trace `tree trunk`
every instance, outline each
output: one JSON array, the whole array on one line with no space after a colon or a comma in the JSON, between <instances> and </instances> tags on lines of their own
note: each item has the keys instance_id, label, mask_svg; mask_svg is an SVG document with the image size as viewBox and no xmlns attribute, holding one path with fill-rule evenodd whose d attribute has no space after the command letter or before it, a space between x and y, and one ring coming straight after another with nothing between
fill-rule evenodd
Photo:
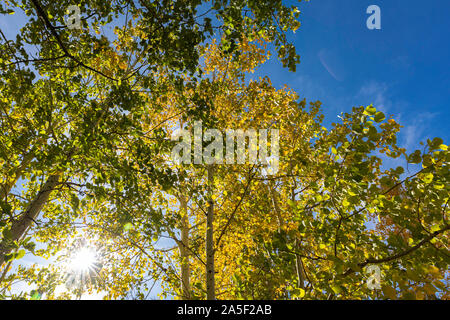
<instances>
[{"instance_id":1,"label":"tree trunk","mask_svg":"<svg viewBox=\"0 0 450 320\"><path fill-rule=\"evenodd\" d=\"M213 226L214 218L214 203L212 198L213 190L213 167L209 165L207 170L208 186L208 204L207 217L206 240L206 282L207 300L215 300L215 280L214 257L214 249L213 234L214 230Z\"/></svg>"},{"instance_id":2,"label":"tree trunk","mask_svg":"<svg viewBox=\"0 0 450 320\"><path fill-rule=\"evenodd\" d=\"M10 241L17 241L21 239L26 233L32 223L36 219L43 207L49 199L51 193L58 184L59 182L59 175L51 175L38 193L35 199L31 201L28 207L20 216L18 220L13 221L10 232L11 238L7 241L3 240L0 244L0 266L2 266L5 261L5 256L11 251L11 247L9 244Z\"/></svg>"},{"instance_id":3,"label":"tree trunk","mask_svg":"<svg viewBox=\"0 0 450 320\"><path fill-rule=\"evenodd\" d=\"M304 287L304 282L305 278L304 271L303 263L301 257L297 254L295 254L296 262L296 267L298 282L298 287L303 289ZM299 248L298 241L296 238L295 243L295 250L298 250Z\"/></svg>"},{"instance_id":4,"label":"tree trunk","mask_svg":"<svg viewBox=\"0 0 450 320\"><path fill-rule=\"evenodd\" d=\"M184 195L180 195L179 198L182 217L180 229L181 231L181 242L179 246L181 261L181 273L182 299L191 299L190 274L189 248L189 223L186 197Z\"/></svg>"},{"instance_id":5,"label":"tree trunk","mask_svg":"<svg viewBox=\"0 0 450 320\"><path fill-rule=\"evenodd\" d=\"M281 211L279 207L278 200L276 193L275 186L273 181L271 181L269 185L267 187L271 196L272 203L277 217L278 225L278 231L280 231L282 224L283 220L281 216Z\"/></svg>"},{"instance_id":6,"label":"tree trunk","mask_svg":"<svg viewBox=\"0 0 450 320\"><path fill-rule=\"evenodd\" d=\"M298 287L304 289L305 273L302 259L299 254L295 254L296 267L298 282ZM291 198L292 202L295 202L295 190L297 186L297 185L294 178L294 186L291 191ZM295 242L295 250L296 252L300 250L300 245L298 240L296 237Z\"/></svg>"},{"instance_id":7,"label":"tree trunk","mask_svg":"<svg viewBox=\"0 0 450 320\"><path fill-rule=\"evenodd\" d=\"M8 178L5 183L2 187L0 191L0 200L2 199L6 201L8 195L13 187L17 182L20 176L28 165L29 165L35 155L33 149L26 154L24 155L22 160L20 164L14 171L12 179L9 182Z\"/></svg>"}]
</instances>

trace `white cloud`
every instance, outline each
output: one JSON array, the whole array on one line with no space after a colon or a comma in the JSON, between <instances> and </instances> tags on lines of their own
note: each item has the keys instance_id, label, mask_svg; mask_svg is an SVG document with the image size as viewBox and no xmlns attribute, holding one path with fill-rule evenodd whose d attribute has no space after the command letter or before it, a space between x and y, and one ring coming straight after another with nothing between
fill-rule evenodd
<instances>
[{"instance_id":1,"label":"white cloud","mask_svg":"<svg viewBox=\"0 0 450 320\"><path fill-rule=\"evenodd\" d=\"M313 80L310 76L305 75L301 75L296 78L295 82L295 86L299 95L302 99L304 97L308 100L317 100L326 97L326 93L323 86Z\"/></svg>"},{"instance_id":2,"label":"white cloud","mask_svg":"<svg viewBox=\"0 0 450 320\"><path fill-rule=\"evenodd\" d=\"M428 112L422 112L418 115L407 111L412 109L411 105L406 102L392 99L389 90L389 86L385 83L375 81L371 81L364 84L356 95L355 99L358 105L366 106L372 103L374 107L388 115L389 113L393 114L395 120L403 126L400 131L398 145L406 149L408 153L420 148L420 142L430 137L427 134L432 124L432 120L439 114ZM396 110L402 110L402 113L396 113Z\"/></svg>"},{"instance_id":3,"label":"white cloud","mask_svg":"<svg viewBox=\"0 0 450 320\"><path fill-rule=\"evenodd\" d=\"M360 105L366 105L373 104L374 107L381 111L385 113L392 108L393 103L388 95L388 86L384 83L380 83L375 81L371 81L362 86L356 96L356 99Z\"/></svg>"},{"instance_id":4,"label":"white cloud","mask_svg":"<svg viewBox=\"0 0 450 320\"><path fill-rule=\"evenodd\" d=\"M407 149L408 152L411 152L420 147L419 142L424 140L430 137L426 137L425 135L430 125L431 120L437 116L437 113L423 112L418 116L414 116L414 118L405 119L405 125L400 132L400 136L402 137L401 146Z\"/></svg>"},{"instance_id":5,"label":"white cloud","mask_svg":"<svg viewBox=\"0 0 450 320\"><path fill-rule=\"evenodd\" d=\"M340 64L339 58L337 53L330 50L324 49L323 49L318 52L318 57L322 65L331 76L336 80L340 82L344 79L343 73L343 69Z\"/></svg>"}]
</instances>

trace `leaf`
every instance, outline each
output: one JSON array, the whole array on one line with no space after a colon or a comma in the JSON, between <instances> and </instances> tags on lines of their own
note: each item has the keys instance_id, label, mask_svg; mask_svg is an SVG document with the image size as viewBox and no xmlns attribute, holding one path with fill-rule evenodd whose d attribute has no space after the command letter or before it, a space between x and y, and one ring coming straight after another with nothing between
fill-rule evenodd
<instances>
[{"instance_id":1,"label":"leaf","mask_svg":"<svg viewBox=\"0 0 450 320\"><path fill-rule=\"evenodd\" d=\"M420 150L416 150L415 152L411 154L408 158L408 160L410 163L417 164L421 162L422 158L421 159L421 154Z\"/></svg>"},{"instance_id":2,"label":"leaf","mask_svg":"<svg viewBox=\"0 0 450 320\"><path fill-rule=\"evenodd\" d=\"M22 246L31 252L34 253L36 245L36 244L32 242L29 242L25 244Z\"/></svg>"},{"instance_id":3,"label":"leaf","mask_svg":"<svg viewBox=\"0 0 450 320\"><path fill-rule=\"evenodd\" d=\"M15 255L12 253L8 254L6 254L4 259L6 263L7 262L8 262L14 259Z\"/></svg>"},{"instance_id":4,"label":"leaf","mask_svg":"<svg viewBox=\"0 0 450 320\"><path fill-rule=\"evenodd\" d=\"M126 70L128 66L126 62L125 61L121 61L119 64L119 68L123 70Z\"/></svg>"},{"instance_id":5,"label":"leaf","mask_svg":"<svg viewBox=\"0 0 450 320\"><path fill-rule=\"evenodd\" d=\"M8 240L12 239L12 234L11 230L7 228L8 229L4 229L2 233L4 239Z\"/></svg>"},{"instance_id":6,"label":"leaf","mask_svg":"<svg viewBox=\"0 0 450 320\"><path fill-rule=\"evenodd\" d=\"M297 207L295 202L290 199L289 200L288 198L287 203L290 207L295 209Z\"/></svg>"},{"instance_id":7,"label":"leaf","mask_svg":"<svg viewBox=\"0 0 450 320\"><path fill-rule=\"evenodd\" d=\"M21 259L26 253L26 251L22 249L20 250L18 250L20 251L16 254L15 259Z\"/></svg>"},{"instance_id":8,"label":"leaf","mask_svg":"<svg viewBox=\"0 0 450 320\"><path fill-rule=\"evenodd\" d=\"M374 117L374 120L378 123L383 121L384 119L385 121L385 116L383 112L377 112Z\"/></svg>"},{"instance_id":9,"label":"leaf","mask_svg":"<svg viewBox=\"0 0 450 320\"><path fill-rule=\"evenodd\" d=\"M442 276L440 271L439 268L436 267L432 265L430 265L427 269L428 272L434 276L434 277L439 278Z\"/></svg>"},{"instance_id":10,"label":"leaf","mask_svg":"<svg viewBox=\"0 0 450 320\"><path fill-rule=\"evenodd\" d=\"M443 139L437 137L432 140L432 141L428 143L430 147L431 150L435 150L440 148L440 147L443 143Z\"/></svg>"},{"instance_id":11,"label":"leaf","mask_svg":"<svg viewBox=\"0 0 450 320\"><path fill-rule=\"evenodd\" d=\"M33 290L30 292L31 300L39 300L41 299L41 295L38 291L34 290Z\"/></svg>"},{"instance_id":12,"label":"leaf","mask_svg":"<svg viewBox=\"0 0 450 320\"><path fill-rule=\"evenodd\" d=\"M364 114L371 116L375 114L376 112L376 108L371 105L367 107L366 108L364 112Z\"/></svg>"},{"instance_id":13,"label":"leaf","mask_svg":"<svg viewBox=\"0 0 450 320\"><path fill-rule=\"evenodd\" d=\"M399 166L395 169L395 173L399 175L403 174L405 172L403 167Z\"/></svg>"},{"instance_id":14,"label":"leaf","mask_svg":"<svg viewBox=\"0 0 450 320\"><path fill-rule=\"evenodd\" d=\"M338 284L333 284L331 287L331 288L335 294L339 294L343 291L342 290L341 286L337 285Z\"/></svg>"},{"instance_id":15,"label":"leaf","mask_svg":"<svg viewBox=\"0 0 450 320\"><path fill-rule=\"evenodd\" d=\"M397 293L395 289L390 286L386 285L382 285L382 291L384 295L385 296L392 300L396 300L397 298Z\"/></svg>"},{"instance_id":16,"label":"leaf","mask_svg":"<svg viewBox=\"0 0 450 320\"><path fill-rule=\"evenodd\" d=\"M123 228L125 231L129 231L129 230L133 229L133 224L130 222L126 223L123 227Z\"/></svg>"},{"instance_id":17,"label":"leaf","mask_svg":"<svg viewBox=\"0 0 450 320\"><path fill-rule=\"evenodd\" d=\"M432 283L433 285L434 286L441 290L446 290L446 288L445 284L440 281L435 281Z\"/></svg>"},{"instance_id":18,"label":"leaf","mask_svg":"<svg viewBox=\"0 0 450 320\"><path fill-rule=\"evenodd\" d=\"M431 295L435 294L437 290L432 284L428 283L426 284L425 284L423 288L424 288L425 292L430 295Z\"/></svg>"},{"instance_id":19,"label":"leaf","mask_svg":"<svg viewBox=\"0 0 450 320\"><path fill-rule=\"evenodd\" d=\"M426 184L430 184L433 180L434 176L432 173L428 173L422 177L422 182L423 180Z\"/></svg>"}]
</instances>

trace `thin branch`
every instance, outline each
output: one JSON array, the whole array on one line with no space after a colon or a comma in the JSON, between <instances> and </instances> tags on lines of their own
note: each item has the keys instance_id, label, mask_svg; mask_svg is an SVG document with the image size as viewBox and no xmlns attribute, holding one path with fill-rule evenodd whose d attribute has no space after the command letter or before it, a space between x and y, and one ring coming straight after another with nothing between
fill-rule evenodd
<instances>
[{"instance_id":1,"label":"thin branch","mask_svg":"<svg viewBox=\"0 0 450 320\"><path fill-rule=\"evenodd\" d=\"M76 62L78 65L103 76L104 77L114 81L119 81L114 78L107 75L106 74L87 65L81 61L69 52L62 41L56 29L49 20L47 15L37 0L31 0L31 1L36 9L39 17L41 18L45 25L52 35L56 40L60 48L65 54L69 58Z\"/></svg>"},{"instance_id":2,"label":"thin branch","mask_svg":"<svg viewBox=\"0 0 450 320\"><path fill-rule=\"evenodd\" d=\"M450 229L450 225L447 225L446 227L431 234L414 246L407 249L399 253L380 259L370 259L370 258L363 262L357 265L362 268L369 264L377 264L389 262L399 259L419 249L424 245L430 242L434 238ZM341 276L345 277L355 272L351 267Z\"/></svg>"}]
</instances>

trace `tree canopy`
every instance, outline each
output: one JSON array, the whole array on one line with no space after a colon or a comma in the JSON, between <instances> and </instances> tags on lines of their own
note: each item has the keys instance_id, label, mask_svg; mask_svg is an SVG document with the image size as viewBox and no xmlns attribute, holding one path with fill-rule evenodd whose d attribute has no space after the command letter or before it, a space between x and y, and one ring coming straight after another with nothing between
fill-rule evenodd
<instances>
[{"instance_id":1,"label":"tree canopy","mask_svg":"<svg viewBox=\"0 0 450 320\"><path fill-rule=\"evenodd\" d=\"M299 29L299 9L282 1L216 0L109 1L79 0L81 28L69 28L66 17L71 1L11 0L0 5L1 15L22 13L27 19L15 40L0 32L0 206L0 298L51 299L73 298L85 292L102 292L106 298L146 298L155 285L162 287L162 297L188 299L417 299L448 298L449 160L448 147L441 138L430 139L411 155L397 143L401 125L372 105L355 107L339 116L339 121L326 127L320 101L309 102L287 86L276 89L268 77L253 78L254 71L269 59L273 50L288 70L295 71L300 58L285 34ZM181 163L173 160L174 134L182 128L192 133L197 123L202 123L204 135L209 127L224 133L230 129L269 131L269 151L278 153L276 171L261 163L229 163L218 161L221 151L214 150L213 163ZM80 251L93 260L87 270L75 269L66 262L80 258ZM50 265L20 264L26 253L51 260ZM385 167L386 159L403 159L409 166ZM31 285L28 292L14 292L14 284L21 281ZM371 269L378 273L380 281L368 286ZM203 152L211 151L214 141L200 141ZM277 136L280 145L273 149Z\"/></svg>"}]
</instances>

